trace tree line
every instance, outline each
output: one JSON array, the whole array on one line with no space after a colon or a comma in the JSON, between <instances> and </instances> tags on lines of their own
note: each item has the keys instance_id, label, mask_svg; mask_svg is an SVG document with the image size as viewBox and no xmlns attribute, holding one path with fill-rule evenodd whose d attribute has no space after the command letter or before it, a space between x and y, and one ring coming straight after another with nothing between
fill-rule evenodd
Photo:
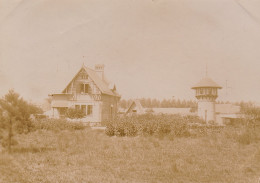
<instances>
[{"instance_id":1,"label":"tree line","mask_svg":"<svg viewBox=\"0 0 260 183\"><path fill-rule=\"evenodd\" d=\"M178 99L165 99L161 100L153 98L154 99L148 98L140 98L142 99L138 99L143 107L146 108L197 108L197 101L195 100L188 100L182 99L184 100ZM246 102L242 101L238 102L222 101L216 101L216 104L231 104L236 105L241 107L241 110L243 110L247 108L252 108L254 105L254 103L249 101ZM125 109L129 108L132 103L135 100L133 99L121 99L119 103L120 107Z\"/></svg>"}]
</instances>

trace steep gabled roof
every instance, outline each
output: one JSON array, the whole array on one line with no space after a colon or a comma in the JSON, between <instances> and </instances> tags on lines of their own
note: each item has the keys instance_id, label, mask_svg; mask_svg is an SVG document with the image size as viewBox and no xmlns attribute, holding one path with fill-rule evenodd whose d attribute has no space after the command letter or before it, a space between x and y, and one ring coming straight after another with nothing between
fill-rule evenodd
<instances>
[{"instance_id":1,"label":"steep gabled roof","mask_svg":"<svg viewBox=\"0 0 260 183\"><path fill-rule=\"evenodd\" d=\"M126 114L130 112L135 106L138 114L139 113L140 114L145 112L145 111L140 101L141 100L135 99L130 106L126 112Z\"/></svg>"},{"instance_id":2,"label":"steep gabled roof","mask_svg":"<svg viewBox=\"0 0 260 183\"><path fill-rule=\"evenodd\" d=\"M220 86L210 78L208 77L203 78L199 83L198 83L191 88L193 89L203 87L210 87L217 88L221 89L222 87Z\"/></svg>"},{"instance_id":3,"label":"steep gabled roof","mask_svg":"<svg viewBox=\"0 0 260 183\"><path fill-rule=\"evenodd\" d=\"M109 88L109 84L108 81L104 80L102 80L98 74L93 70L83 65L82 67L73 78L68 84L62 92L63 94L66 90L66 89L72 82L82 70L83 68L88 75L94 82L99 89L100 89L101 93L109 95L117 96L120 97L120 96L117 92L112 90Z\"/></svg>"}]
</instances>

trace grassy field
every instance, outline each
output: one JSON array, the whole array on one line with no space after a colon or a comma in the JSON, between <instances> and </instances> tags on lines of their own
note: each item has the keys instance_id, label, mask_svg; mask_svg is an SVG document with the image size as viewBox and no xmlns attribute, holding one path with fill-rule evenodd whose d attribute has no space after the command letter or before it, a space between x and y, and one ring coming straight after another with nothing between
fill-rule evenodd
<instances>
[{"instance_id":1,"label":"grassy field","mask_svg":"<svg viewBox=\"0 0 260 183\"><path fill-rule=\"evenodd\" d=\"M89 128L82 130L63 130L59 131L45 130L39 130L26 134L16 135L19 144L13 148L13 153L9 154L4 151L0 153L0 182L23 183L37 182L48 183L46 182L54 183L59 182L63 183L100 182L180 182L204 182L257 183L260 176L260 142L253 142L247 145L243 145L237 141L234 134L239 130L232 127L228 127L218 132L213 132L207 135L195 137L182 137L176 138L149 136L123 137L108 137L103 130L93 130Z\"/></svg>"}]
</instances>

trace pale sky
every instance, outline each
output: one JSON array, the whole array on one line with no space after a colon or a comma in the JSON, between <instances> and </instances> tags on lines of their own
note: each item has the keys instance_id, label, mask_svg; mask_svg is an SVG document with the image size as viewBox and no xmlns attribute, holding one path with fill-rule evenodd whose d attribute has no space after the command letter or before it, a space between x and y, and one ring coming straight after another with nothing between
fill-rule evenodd
<instances>
[{"instance_id":1,"label":"pale sky","mask_svg":"<svg viewBox=\"0 0 260 183\"><path fill-rule=\"evenodd\" d=\"M0 95L7 93L8 89L13 88L25 98L34 101L39 101L45 98L54 91L62 91L66 85L78 71L83 63L91 68L100 63L105 64L105 73L108 79L115 83L122 98L129 98L148 97L161 99L167 98L195 99L191 86L197 83L205 74L206 62L208 66L208 75L224 88L219 92L219 100L240 101L253 101L260 102L260 0L254 0L119 0L0 0L0 76L1 88ZM226 91L226 79L229 83Z\"/></svg>"}]
</instances>

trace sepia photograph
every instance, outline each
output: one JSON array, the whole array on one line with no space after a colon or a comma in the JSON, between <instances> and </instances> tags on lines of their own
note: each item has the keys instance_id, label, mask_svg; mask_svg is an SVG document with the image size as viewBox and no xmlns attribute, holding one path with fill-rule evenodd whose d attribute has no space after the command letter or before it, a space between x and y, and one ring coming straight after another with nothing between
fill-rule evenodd
<instances>
[{"instance_id":1,"label":"sepia photograph","mask_svg":"<svg viewBox=\"0 0 260 183\"><path fill-rule=\"evenodd\" d=\"M260 0L28 0L0 0L0 183L260 183Z\"/></svg>"}]
</instances>

